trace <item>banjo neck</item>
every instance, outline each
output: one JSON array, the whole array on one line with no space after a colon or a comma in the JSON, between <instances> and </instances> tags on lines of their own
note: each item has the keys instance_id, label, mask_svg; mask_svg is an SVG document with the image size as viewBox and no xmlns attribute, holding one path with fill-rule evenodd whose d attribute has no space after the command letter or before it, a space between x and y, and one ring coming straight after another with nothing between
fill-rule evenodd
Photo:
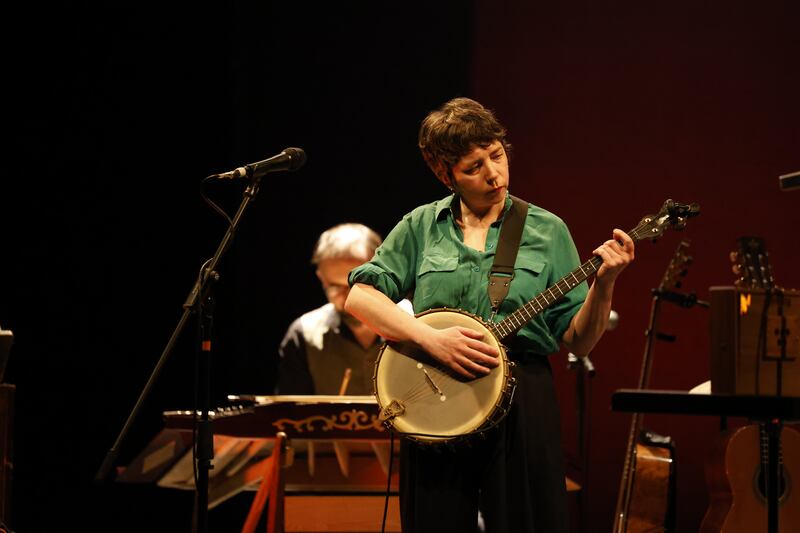
<instances>
[{"instance_id":1,"label":"banjo neck","mask_svg":"<svg viewBox=\"0 0 800 533\"><path fill-rule=\"evenodd\" d=\"M500 322L490 326L499 339L504 340L510 337L536 316L552 305L596 272L602 264L602 259L598 256L594 256L531 300L517 309ZM632 236L633 240L638 240Z\"/></svg>"},{"instance_id":2,"label":"banjo neck","mask_svg":"<svg viewBox=\"0 0 800 533\"><path fill-rule=\"evenodd\" d=\"M502 341L510 337L536 316L559 300L565 295L598 271L602 263L602 259L595 255L534 298L517 309L499 323L488 325L493 333ZM695 204L687 205L674 202L670 199L665 202L658 214L644 216L635 228L627 232L634 242L649 239L655 240L660 237L666 227L672 226L676 229L683 229L687 218L699 215L699 206Z\"/></svg>"}]
</instances>

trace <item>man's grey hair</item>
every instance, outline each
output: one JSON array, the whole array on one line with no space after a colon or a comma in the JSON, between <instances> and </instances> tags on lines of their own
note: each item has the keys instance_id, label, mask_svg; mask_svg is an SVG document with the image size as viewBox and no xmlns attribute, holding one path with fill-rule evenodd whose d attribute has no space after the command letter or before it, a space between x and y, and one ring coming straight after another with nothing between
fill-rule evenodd
<instances>
[{"instance_id":1,"label":"man's grey hair","mask_svg":"<svg viewBox=\"0 0 800 533\"><path fill-rule=\"evenodd\" d=\"M321 234L314 249L312 257L312 264L318 264L325 259L351 259L365 262L372 258L376 249L382 242L381 237L374 231L363 224L353 223L343 223L330 228Z\"/></svg>"}]
</instances>

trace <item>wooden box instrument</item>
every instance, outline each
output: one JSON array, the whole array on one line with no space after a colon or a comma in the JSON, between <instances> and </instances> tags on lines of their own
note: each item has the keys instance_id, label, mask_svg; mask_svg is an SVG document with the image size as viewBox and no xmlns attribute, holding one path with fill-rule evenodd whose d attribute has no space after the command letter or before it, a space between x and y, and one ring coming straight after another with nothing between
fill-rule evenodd
<instances>
[{"instance_id":1,"label":"wooden box instrument","mask_svg":"<svg viewBox=\"0 0 800 533\"><path fill-rule=\"evenodd\" d=\"M711 385L713 393L761 395L773 395L779 393L788 396L800 396L800 292L795 290L746 288L729 286L710 287L711 317L710 347L711 363Z\"/></svg>"},{"instance_id":2,"label":"wooden box instrument","mask_svg":"<svg viewBox=\"0 0 800 533\"><path fill-rule=\"evenodd\" d=\"M276 434L285 435L290 445L283 455L276 505L281 508L280 531L318 532L323 531L381 531L389 471L391 479L385 532L399 532L397 449L392 450L389 433L379 419L377 402L373 396L228 396L234 405L209 412L214 434L214 459L209 481L209 510L241 492L258 490L263 477L265 463L273 453ZM120 482L153 483L166 488L195 490L192 447L193 412L189 411L166 411L164 415L165 427L117 477Z\"/></svg>"}]
</instances>

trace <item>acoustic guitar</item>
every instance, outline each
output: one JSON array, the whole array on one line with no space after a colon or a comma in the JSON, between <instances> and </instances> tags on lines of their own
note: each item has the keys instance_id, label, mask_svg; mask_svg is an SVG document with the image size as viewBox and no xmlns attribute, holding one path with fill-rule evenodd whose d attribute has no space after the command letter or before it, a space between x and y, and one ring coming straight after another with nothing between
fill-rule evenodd
<instances>
[{"instance_id":1,"label":"acoustic guitar","mask_svg":"<svg viewBox=\"0 0 800 533\"><path fill-rule=\"evenodd\" d=\"M523 326L596 272L602 264L601 258L594 256L498 323L488 322L467 311L447 308L432 309L417 315L418 319L439 330L455 326L462 326L484 333L483 341L498 348L500 364L488 374L474 379L462 378L440 364L417 346L410 343L384 343L375 364L374 388L382 422L391 430L409 439L428 444L450 442L484 432L500 422L510 407L515 386L512 367L502 342L516 333ZM657 214L643 217L637 226L627 233L633 240L658 239L667 228L682 229L688 218L700 214L697 204L687 205L667 200Z\"/></svg>"},{"instance_id":2,"label":"acoustic guitar","mask_svg":"<svg viewBox=\"0 0 800 533\"><path fill-rule=\"evenodd\" d=\"M768 509L767 492L768 452L768 435L764 424L752 424L725 432L715 442L706 465L706 476L710 497L710 503L701 525L700 533L752 533L766 530ZM782 426L778 459L778 518L779 532L786 533L800 531L800 500L794 493L793 483L800 479L800 432L790 426ZM774 289L775 285L764 241L757 237L740 237L738 241L738 250L731 254L732 268L737 277L735 284L739 288Z\"/></svg>"},{"instance_id":3,"label":"acoustic guitar","mask_svg":"<svg viewBox=\"0 0 800 533\"><path fill-rule=\"evenodd\" d=\"M672 531L674 526L674 511L675 483L674 452L671 439L642 430L643 417L642 413L634 413L631 422L615 512L613 533L656 532ZM681 240L653 296L638 389L646 389L650 379L653 357L653 341L657 338L656 323L663 296L671 294L673 289L680 286L680 279L686 274L691 258L688 254L689 240Z\"/></svg>"},{"instance_id":4,"label":"acoustic guitar","mask_svg":"<svg viewBox=\"0 0 800 533\"><path fill-rule=\"evenodd\" d=\"M767 531L767 495L765 474L768 470L768 440L763 424L751 424L725 433L715 443L711 451L711 457L706 464L706 478L710 495L709 507L701 524L700 533L754 533ZM800 531L800 502L794 492L798 489L792 485L800 478L800 432L789 426L784 426L781 431L781 443L779 455L778 508L779 533L791 533Z\"/></svg>"}]
</instances>

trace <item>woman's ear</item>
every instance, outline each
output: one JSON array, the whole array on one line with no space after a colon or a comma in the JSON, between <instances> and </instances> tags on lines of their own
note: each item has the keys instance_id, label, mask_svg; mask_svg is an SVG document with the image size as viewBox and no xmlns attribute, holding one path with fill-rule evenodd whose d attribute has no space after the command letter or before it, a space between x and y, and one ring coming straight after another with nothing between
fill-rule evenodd
<instances>
[{"instance_id":1,"label":"woman's ear","mask_svg":"<svg viewBox=\"0 0 800 533\"><path fill-rule=\"evenodd\" d=\"M454 191L454 184L451 173L444 163L438 162L436 165L434 172L436 176L449 190Z\"/></svg>"}]
</instances>

